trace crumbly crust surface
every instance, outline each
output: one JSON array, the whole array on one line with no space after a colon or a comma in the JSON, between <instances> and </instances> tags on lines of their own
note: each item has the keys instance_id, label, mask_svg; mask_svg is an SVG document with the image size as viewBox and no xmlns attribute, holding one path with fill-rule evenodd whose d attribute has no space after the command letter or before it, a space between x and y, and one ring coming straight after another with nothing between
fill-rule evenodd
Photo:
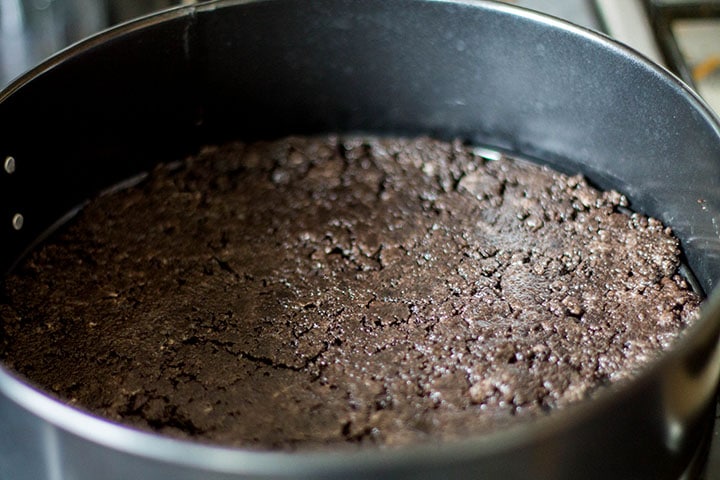
<instances>
[{"instance_id":1,"label":"crumbly crust surface","mask_svg":"<svg viewBox=\"0 0 720 480\"><path fill-rule=\"evenodd\" d=\"M250 448L294 449L356 444L400 445L419 441L452 439L499 428L584 399L603 385L628 378L670 344L696 315L699 299L678 275L679 243L659 221L621 212L626 200L616 192L597 192L578 176L570 177L518 160L485 161L466 146L432 140L325 137L209 147L178 165L157 167L140 185L93 200L72 223L38 249L6 280L1 310L0 354L5 364L68 402L116 421L174 436Z\"/></svg>"}]
</instances>

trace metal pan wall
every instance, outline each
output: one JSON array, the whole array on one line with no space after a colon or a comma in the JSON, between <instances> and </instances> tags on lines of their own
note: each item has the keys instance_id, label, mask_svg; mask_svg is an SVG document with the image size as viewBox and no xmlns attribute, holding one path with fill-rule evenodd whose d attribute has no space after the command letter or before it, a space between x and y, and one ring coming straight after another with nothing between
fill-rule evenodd
<instances>
[{"instance_id":1,"label":"metal pan wall","mask_svg":"<svg viewBox=\"0 0 720 480\"><path fill-rule=\"evenodd\" d=\"M616 188L630 197L633 207L669 223L681 240L688 264L707 293L720 281L720 188L720 126L708 108L679 81L617 43L556 20L491 2L402 0L217 1L174 10L119 27L59 54L9 87L0 97L0 159L13 156L15 168L0 172L0 266L6 272L21 253L56 221L98 191L161 162L180 158L206 143L233 138L253 139L332 131L360 131L388 134L429 134L444 138L455 137L549 163L563 171L583 173L598 186ZM339 454L252 453L176 441L120 427L61 405L0 368L0 477L18 479L174 478L178 479L325 478L677 478L687 469L710 425L720 362L717 344L720 326L720 300L713 294L698 325L672 350L631 384L532 424L452 444Z\"/></svg>"}]
</instances>

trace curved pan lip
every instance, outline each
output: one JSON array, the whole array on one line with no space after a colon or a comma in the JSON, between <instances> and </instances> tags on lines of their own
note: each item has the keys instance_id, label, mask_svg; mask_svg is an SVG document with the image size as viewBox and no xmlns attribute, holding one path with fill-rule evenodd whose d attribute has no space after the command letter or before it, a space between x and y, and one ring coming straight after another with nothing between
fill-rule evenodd
<instances>
[{"instance_id":1,"label":"curved pan lip","mask_svg":"<svg viewBox=\"0 0 720 480\"><path fill-rule=\"evenodd\" d=\"M503 430L452 442L412 445L391 450L366 449L358 451L303 452L291 453L248 450L174 439L120 425L69 406L36 389L0 365L0 393L23 408L54 426L86 440L126 454L210 472L257 475L284 475L359 471L412 464L416 466L459 461L482 457L531 445L570 429L595 415L607 410L621 398L633 395L650 378L661 376L661 371L677 360L687 355L705 338L716 333L720 322L720 289L716 288L705 301L700 318L689 328L670 350L646 367L633 381L607 388L594 399L577 403L546 417L513 426ZM677 77L634 50L602 34L547 15L517 7L484 0L424 0L430 3L456 4L503 12L550 26L617 52L619 56L638 64L650 73L661 77L683 95L712 126L720 142L720 120L708 105ZM104 31L65 49L18 78L0 94L0 104L35 78L76 56L110 39L160 23L227 6L275 0L219 0L201 5L177 7L147 16Z\"/></svg>"}]
</instances>

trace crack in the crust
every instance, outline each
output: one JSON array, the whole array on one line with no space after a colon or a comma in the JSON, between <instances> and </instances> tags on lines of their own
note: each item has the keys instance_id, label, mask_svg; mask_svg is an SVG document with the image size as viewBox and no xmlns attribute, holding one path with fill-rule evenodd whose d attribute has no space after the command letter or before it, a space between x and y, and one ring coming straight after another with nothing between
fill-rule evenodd
<instances>
[{"instance_id":1,"label":"crack in the crust","mask_svg":"<svg viewBox=\"0 0 720 480\"><path fill-rule=\"evenodd\" d=\"M235 271L232 267L229 262L223 260L216 256L211 257L213 258L222 270L228 273L229 273L235 277L235 279L240 279L240 277L239 273Z\"/></svg>"},{"instance_id":2,"label":"crack in the crust","mask_svg":"<svg viewBox=\"0 0 720 480\"><path fill-rule=\"evenodd\" d=\"M351 149L347 147L345 141L338 139L336 146L336 151L338 155L343 162L343 167L340 173L339 177L343 185L345 185L347 181L347 174L353 161L353 160L349 158L347 154Z\"/></svg>"},{"instance_id":3,"label":"crack in the crust","mask_svg":"<svg viewBox=\"0 0 720 480\"><path fill-rule=\"evenodd\" d=\"M283 369L301 372L307 369L311 364L315 362L325 353L330 349L331 342L323 341L323 348L313 355L305 358L303 364L299 366L293 365L278 361L266 356L253 354L249 352L238 348L236 342L230 341L224 341L217 339L205 339L201 338L196 335L192 335L181 343L186 345L205 344L209 344L215 347L226 351L234 355L238 355L252 362L260 363L274 368Z\"/></svg>"},{"instance_id":4,"label":"crack in the crust","mask_svg":"<svg viewBox=\"0 0 720 480\"><path fill-rule=\"evenodd\" d=\"M335 144L335 149L337 153L341 160L342 160L346 163L350 163L348 158L347 153L349 149L344 141L340 139L338 139Z\"/></svg>"},{"instance_id":5,"label":"crack in the crust","mask_svg":"<svg viewBox=\"0 0 720 480\"><path fill-rule=\"evenodd\" d=\"M214 429L205 429L200 427L194 423L193 419L187 417L179 412L179 407L172 404L171 398L166 395L159 395L153 390L146 392L141 397L137 392L127 396L124 407L118 412L124 417L135 417L144 422L153 430L160 431L169 427L177 429L186 433L192 436L201 436ZM145 407L153 400L159 400L165 403L159 415L149 415L144 412ZM199 384L206 391L207 389L205 385Z\"/></svg>"},{"instance_id":6,"label":"crack in the crust","mask_svg":"<svg viewBox=\"0 0 720 480\"><path fill-rule=\"evenodd\" d=\"M388 178L389 178L387 174L383 172L381 179L379 180L376 192L376 200L382 201L384 198L388 188Z\"/></svg>"},{"instance_id":7,"label":"crack in the crust","mask_svg":"<svg viewBox=\"0 0 720 480\"><path fill-rule=\"evenodd\" d=\"M250 361L260 363L278 369L284 369L299 372L305 371L309 366L315 362L324 354L329 350L331 343L327 341L323 341L323 348L312 356L304 358L304 363L300 366L290 365L265 356L254 355L248 352L243 351L239 352L242 357Z\"/></svg>"},{"instance_id":8,"label":"crack in the crust","mask_svg":"<svg viewBox=\"0 0 720 480\"><path fill-rule=\"evenodd\" d=\"M378 264L378 271L382 271L385 267L381 257L384 244L380 243L378 247L374 252L370 252L366 251L358 244L353 241L353 246L357 246L357 248L361 255L368 259L373 261Z\"/></svg>"},{"instance_id":9,"label":"crack in the crust","mask_svg":"<svg viewBox=\"0 0 720 480\"><path fill-rule=\"evenodd\" d=\"M165 407L165 410L162 416L170 417L166 419L145 419L150 427L156 430L160 430L169 427L176 428L187 433L191 436L198 436L204 434L205 430L195 425L192 419L180 414L177 406L170 404Z\"/></svg>"},{"instance_id":10,"label":"crack in the crust","mask_svg":"<svg viewBox=\"0 0 720 480\"><path fill-rule=\"evenodd\" d=\"M268 357L255 355L243 351L239 353L242 357L250 361L260 363L274 368L281 369L285 369L298 372L302 371L306 368L309 363L312 363L307 358L305 364L299 367L274 360Z\"/></svg>"},{"instance_id":11,"label":"crack in the crust","mask_svg":"<svg viewBox=\"0 0 720 480\"><path fill-rule=\"evenodd\" d=\"M493 207L498 209L502 208L505 202L505 197L507 190L508 182L506 178L500 182L499 189L497 196L497 201L498 201L497 205L493 205Z\"/></svg>"},{"instance_id":12,"label":"crack in the crust","mask_svg":"<svg viewBox=\"0 0 720 480\"><path fill-rule=\"evenodd\" d=\"M467 172L463 171L461 171L461 172L454 180L452 187L452 191L455 192L460 193L460 185L463 179L467 176Z\"/></svg>"}]
</instances>

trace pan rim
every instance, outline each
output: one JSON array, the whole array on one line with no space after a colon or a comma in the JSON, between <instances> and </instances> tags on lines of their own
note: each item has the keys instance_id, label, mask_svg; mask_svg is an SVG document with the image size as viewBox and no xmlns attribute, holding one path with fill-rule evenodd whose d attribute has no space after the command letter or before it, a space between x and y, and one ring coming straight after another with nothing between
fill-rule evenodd
<instances>
[{"instance_id":1,"label":"pan rim","mask_svg":"<svg viewBox=\"0 0 720 480\"><path fill-rule=\"evenodd\" d=\"M646 366L633 381L608 387L591 400L585 400L530 422L523 422L502 430L451 442L420 444L386 450L372 448L353 451L342 450L286 452L259 451L179 440L117 424L67 405L32 386L0 364L0 393L27 410L58 428L101 445L133 455L208 471L238 474L278 475L324 473L339 471L355 471L411 464L418 465L455 462L462 459L482 457L536 443L579 424L614 405L619 399L628 397L667 365L692 351L694 347L720 328L720 289L716 288L706 298L699 319L684 332L671 348ZM488 0L422 0L427 3L442 3L480 7L521 17L560 29L615 51L627 60L635 62L647 71L670 83L705 119L720 140L720 120L707 103L677 77L634 50L602 34L544 14ZM274 0L219 0L199 5L178 7L125 23L70 46L15 80L0 95L0 104L34 79L59 65L108 40L167 21L193 17L200 13L234 5L278 1Z\"/></svg>"}]
</instances>

